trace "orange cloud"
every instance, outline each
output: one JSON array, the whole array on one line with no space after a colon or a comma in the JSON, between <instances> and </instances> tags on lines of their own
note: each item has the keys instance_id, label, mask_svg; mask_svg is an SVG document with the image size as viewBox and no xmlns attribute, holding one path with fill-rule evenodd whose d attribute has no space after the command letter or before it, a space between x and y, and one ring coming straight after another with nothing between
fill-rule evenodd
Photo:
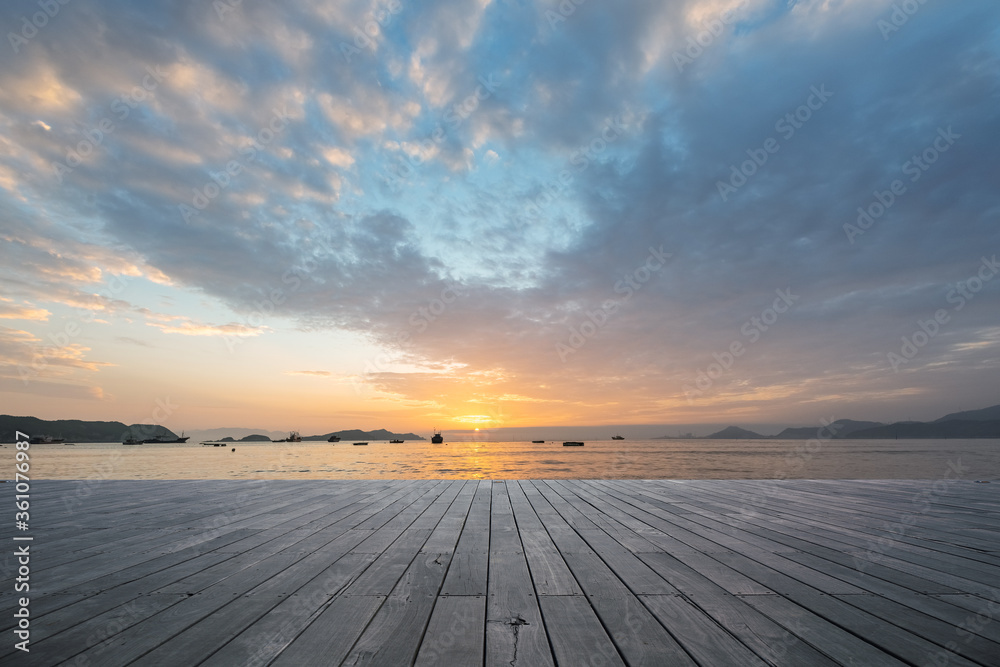
<instances>
[{"instance_id":1,"label":"orange cloud","mask_svg":"<svg viewBox=\"0 0 1000 667\"><path fill-rule=\"evenodd\" d=\"M47 321L51 313L44 309L35 307L28 305L20 305L16 304L10 299L0 297L0 319L11 319L41 321Z\"/></svg>"}]
</instances>

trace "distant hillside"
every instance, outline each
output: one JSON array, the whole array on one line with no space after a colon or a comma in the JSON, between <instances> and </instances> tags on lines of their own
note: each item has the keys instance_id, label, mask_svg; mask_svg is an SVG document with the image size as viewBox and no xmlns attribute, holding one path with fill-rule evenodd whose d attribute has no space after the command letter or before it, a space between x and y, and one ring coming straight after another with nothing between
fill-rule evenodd
<instances>
[{"instance_id":1,"label":"distant hillside","mask_svg":"<svg viewBox=\"0 0 1000 667\"><path fill-rule=\"evenodd\" d=\"M269 442L273 439L268 436L260 434L253 434L240 438L239 441L244 442L262 441Z\"/></svg>"},{"instance_id":2,"label":"distant hillside","mask_svg":"<svg viewBox=\"0 0 1000 667\"><path fill-rule=\"evenodd\" d=\"M844 419L834 421L823 433L828 434L832 433L834 438L841 438L860 430L884 426L882 422L859 421ZM806 440L817 437L817 433L824 427L818 426L800 427L786 428L773 438L778 439L787 439Z\"/></svg>"},{"instance_id":3,"label":"distant hillside","mask_svg":"<svg viewBox=\"0 0 1000 667\"><path fill-rule=\"evenodd\" d=\"M121 442L127 437L131 436L137 439L147 439L162 435L167 439L174 439L178 436L170 430L158 425L146 424L126 425L120 422L68 420L44 420L33 417L23 416L0 415L0 442L10 443L15 441L17 431L33 436L49 436L64 439L68 442Z\"/></svg>"},{"instance_id":4,"label":"distant hillside","mask_svg":"<svg viewBox=\"0 0 1000 667\"><path fill-rule=\"evenodd\" d=\"M270 440L286 437L290 431L274 431L258 427L253 428L237 427L220 427L208 429L190 429L185 434L191 436L190 442L218 442L224 437L231 437L236 440L251 435L262 435L267 436Z\"/></svg>"},{"instance_id":5,"label":"distant hillside","mask_svg":"<svg viewBox=\"0 0 1000 667\"><path fill-rule=\"evenodd\" d=\"M382 429L371 431L356 430L346 430L319 435L303 437L302 441L327 441L331 435L337 435L343 440L364 440L377 441L397 439L400 440L415 440L419 441L427 439L412 433L398 434Z\"/></svg>"},{"instance_id":6,"label":"distant hillside","mask_svg":"<svg viewBox=\"0 0 1000 667\"><path fill-rule=\"evenodd\" d=\"M952 413L938 419L934 422L942 422L955 420L974 421L987 421L1000 420L1000 405L996 405L991 407L975 410Z\"/></svg>"},{"instance_id":7,"label":"distant hillside","mask_svg":"<svg viewBox=\"0 0 1000 667\"><path fill-rule=\"evenodd\" d=\"M904 422L856 431L846 437L852 439L893 439L897 438L912 439L935 438L1000 438L1000 420L981 421L969 420L950 420L927 423L917 422Z\"/></svg>"},{"instance_id":8,"label":"distant hillside","mask_svg":"<svg viewBox=\"0 0 1000 667\"><path fill-rule=\"evenodd\" d=\"M762 439L766 437L757 433L734 426L730 426L722 430L703 437L706 439Z\"/></svg>"}]
</instances>

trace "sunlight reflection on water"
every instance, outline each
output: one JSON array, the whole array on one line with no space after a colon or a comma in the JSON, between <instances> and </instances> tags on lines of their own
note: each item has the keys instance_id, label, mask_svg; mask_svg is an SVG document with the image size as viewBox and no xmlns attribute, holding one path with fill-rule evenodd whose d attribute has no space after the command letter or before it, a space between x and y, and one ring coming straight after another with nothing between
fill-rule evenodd
<instances>
[{"instance_id":1,"label":"sunlight reflection on water","mask_svg":"<svg viewBox=\"0 0 1000 667\"><path fill-rule=\"evenodd\" d=\"M453 442L442 446L420 441L397 444L374 442L363 451L340 443L313 442L293 443L230 443L225 447L206 447L198 444L125 446L118 443L63 445L32 445L32 471L37 478L46 479L345 479L505 479L522 478L714 479L827 478L861 479L942 477L951 462L961 462L968 478L994 479L1000 476L1000 443L996 440L925 440L829 441L810 452L802 440L725 441L683 440L638 440L634 441L587 441L585 447L564 448L560 442ZM14 448L8 445L0 453L7 460L5 470L13 470Z\"/></svg>"}]
</instances>

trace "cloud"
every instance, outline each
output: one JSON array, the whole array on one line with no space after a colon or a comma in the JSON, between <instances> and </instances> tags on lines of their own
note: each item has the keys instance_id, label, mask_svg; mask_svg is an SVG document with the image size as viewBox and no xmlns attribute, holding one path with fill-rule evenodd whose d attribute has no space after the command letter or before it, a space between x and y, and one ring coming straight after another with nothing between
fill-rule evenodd
<instances>
[{"instance_id":1,"label":"cloud","mask_svg":"<svg viewBox=\"0 0 1000 667\"><path fill-rule=\"evenodd\" d=\"M156 313L140 307L137 311L145 316L147 325L158 329L164 333L191 336L251 337L260 335L265 332L267 328L256 326L250 326L240 323L229 323L221 325L208 324L200 322L184 316L178 316Z\"/></svg>"},{"instance_id":2,"label":"cloud","mask_svg":"<svg viewBox=\"0 0 1000 667\"><path fill-rule=\"evenodd\" d=\"M47 321L51 313L47 310L31 306L30 304L26 305L15 304L11 299L0 297L0 319L13 319L28 320Z\"/></svg>"},{"instance_id":3,"label":"cloud","mask_svg":"<svg viewBox=\"0 0 1000 667\"><path fill-rule=\"evenodd\" d=\"M788 4L710 0L613 6L586 2L564 16L555 0L520 5L442 0L402 11L379 29L374 45L347 61L340 49L379 7L371 3L242 6L223 18L207 7L76 2L88 10L62 14L0 73L0 208L4 293L39 318L55 303L115 316L138 313L160 331L191 336L261 335L272 317L308 328L361 333L409 370L379 369L361 379L381 393L467 415L485 414L469 406L507 403L551 421L614 414L649 422L755 410L766 417L836 404L867 409L873 400L979 404L989 385L999 280L988 283L959 311L948 298L1000 245L995 182L1000 124L991 104L1000 92L995 3L978 0L950 8L927 4L887 40L876 26L892 3L821 0ZM235 314L157 315L142 293L101 293L116 275L201 294ZM941 307L952 319L899 373L886 357ZM737 341L747 350L693 400L688 388ZM906 188L852 243L844 227L886 197L895 179ZM801 298L764 329L754 325L786 288ZM674 256L625 297L654 247ZM155 88L123 108L113 104L141 86L150 69L165 73ZM52 167L89 143L88 155L60 180ZM704 27L735 8L734 19L697 43ZM947 151L929 150L947 127L960 136ZM276 108L288 114L286 126L265 134ZM833 93L818 109L808 105L818 87ZM103 117L115 128L93 139Z\"/></svg>"},{"instance_id":4,"label":"cloud","mask_svg":"<svg viewBox=\"0 0 1000 667\"><path fill-rule=\"evenodd\" d=\"M72 377L77 370L94 371L115 365L114 363L88 360L85 356L91 349L78 343L71 343L68 335L57 336L44 340L27 331L0 327L0 375L25 381L30 381L37 377L48 378Z\"/></svg>"}]
</instances>

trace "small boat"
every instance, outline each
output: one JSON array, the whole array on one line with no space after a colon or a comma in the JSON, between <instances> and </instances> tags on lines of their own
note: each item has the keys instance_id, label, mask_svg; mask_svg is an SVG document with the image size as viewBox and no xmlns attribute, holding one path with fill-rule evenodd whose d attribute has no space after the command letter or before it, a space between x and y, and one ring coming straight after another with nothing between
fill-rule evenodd
<instances>
[{"instance_id":1,"label":"small boat","mask_svg":"<svg viewBox=\"0 0 1000 667\"><path fill-rule=\"evenodd\" d=\"M352 444L355 446L367 446L368 444L368 442L356 442Z\"/></svg>"},{"instance_id":2,"label":"small boat","mask_svg":"<svg viewBox=\"0 0 1000 667\"><path fill-rule=\"evenodd\" d=\"M143 444L143 442L133 437L129 437L124 439L122 443L124 445L139 445Z\"/></svg>"},{"instance_id":3,"label":"small boat","mask_svg":"<svg viewBox=\"0 0 1000 667\"><path fill-rule=\"evenodd\" d=\"M435 429L431 441L434 444L439 444L443 443L443 435Z\"/></svg>"},{"instance_id":4,"label":"small boat","mask_svg":"<svg viewBox=\"0 0 1000 667\"><path fill-rule=\"evenodd\" d=\"M563 446L584 446L585 442L573 441L565 441L567 442L563 442Z\"/></svg>"},{"instance_id":5,"label":"small boat","mask_svg":"<svg viewBox=\"0 0 1000 667\"><path fill-rule=\"evenodd\" d=\"M624 440L625 438L623 436L619 435L615 435L610 439L615 440Z\"/></svg>"},{"instance_id":6,"label":"small boat","mask_svg":"<svg viewBox=\"0 0 1000 667\"><path fill-rule=\"evenodd\" d=\"M332 435L328 438L328 442L338 442L342 439L338 436L336 435Z\"/></svg>"},{"instance_id":7,"label":"small boat","mask_svg":"<svg viewBox=\"0 0 1000 667\"><path fill-rule=\"evenodd\" d=\"M542 440L532 440L534 441L530 441L534 444L542 444L546 441Z\"/></svg>"},{"instance_id":8,"label":"small boat","mask_svg":"<svg viewBox=\"0 0 1000 667\"><path fill-rule=\"evenodd\" d=\"M300 434L296 431L291 431L288 437L283 439L273 440L271 442L301 442L301 438Z\"/></svg>"},{"instance_id":9,"label":"small boat","mask_svg":"<svg viewBox=\"0 0 1000 667\"><path fill-rule=\"evenodd\" d=\"M388 441L392 444L399 444L404 442L403 440L399 439L395 439Z\"/></svg>"},{"instance_id":10,"label":"small boat","mask_svg":"<svg viewBox=\"0 0 1000 667\"><path fill-rule=\"evenodd\" d=\"M45 435L47 436L32 436L28 439L29 444L56 444L65 442L63 438L55 438Z\"/></svg>"},{"instance_id":11,"label":"small boat","mask_svg":"<svg viewBox=\"0 0 1000 667\"><path fill-rule=\"evenodd\" d=\"M165 444L186 443L189 438L188 436L184 436L182 431L182 436L169 439L162 435L157 435L152 438L143 440L143 444Z\"/></svg>"}]
</instances>

